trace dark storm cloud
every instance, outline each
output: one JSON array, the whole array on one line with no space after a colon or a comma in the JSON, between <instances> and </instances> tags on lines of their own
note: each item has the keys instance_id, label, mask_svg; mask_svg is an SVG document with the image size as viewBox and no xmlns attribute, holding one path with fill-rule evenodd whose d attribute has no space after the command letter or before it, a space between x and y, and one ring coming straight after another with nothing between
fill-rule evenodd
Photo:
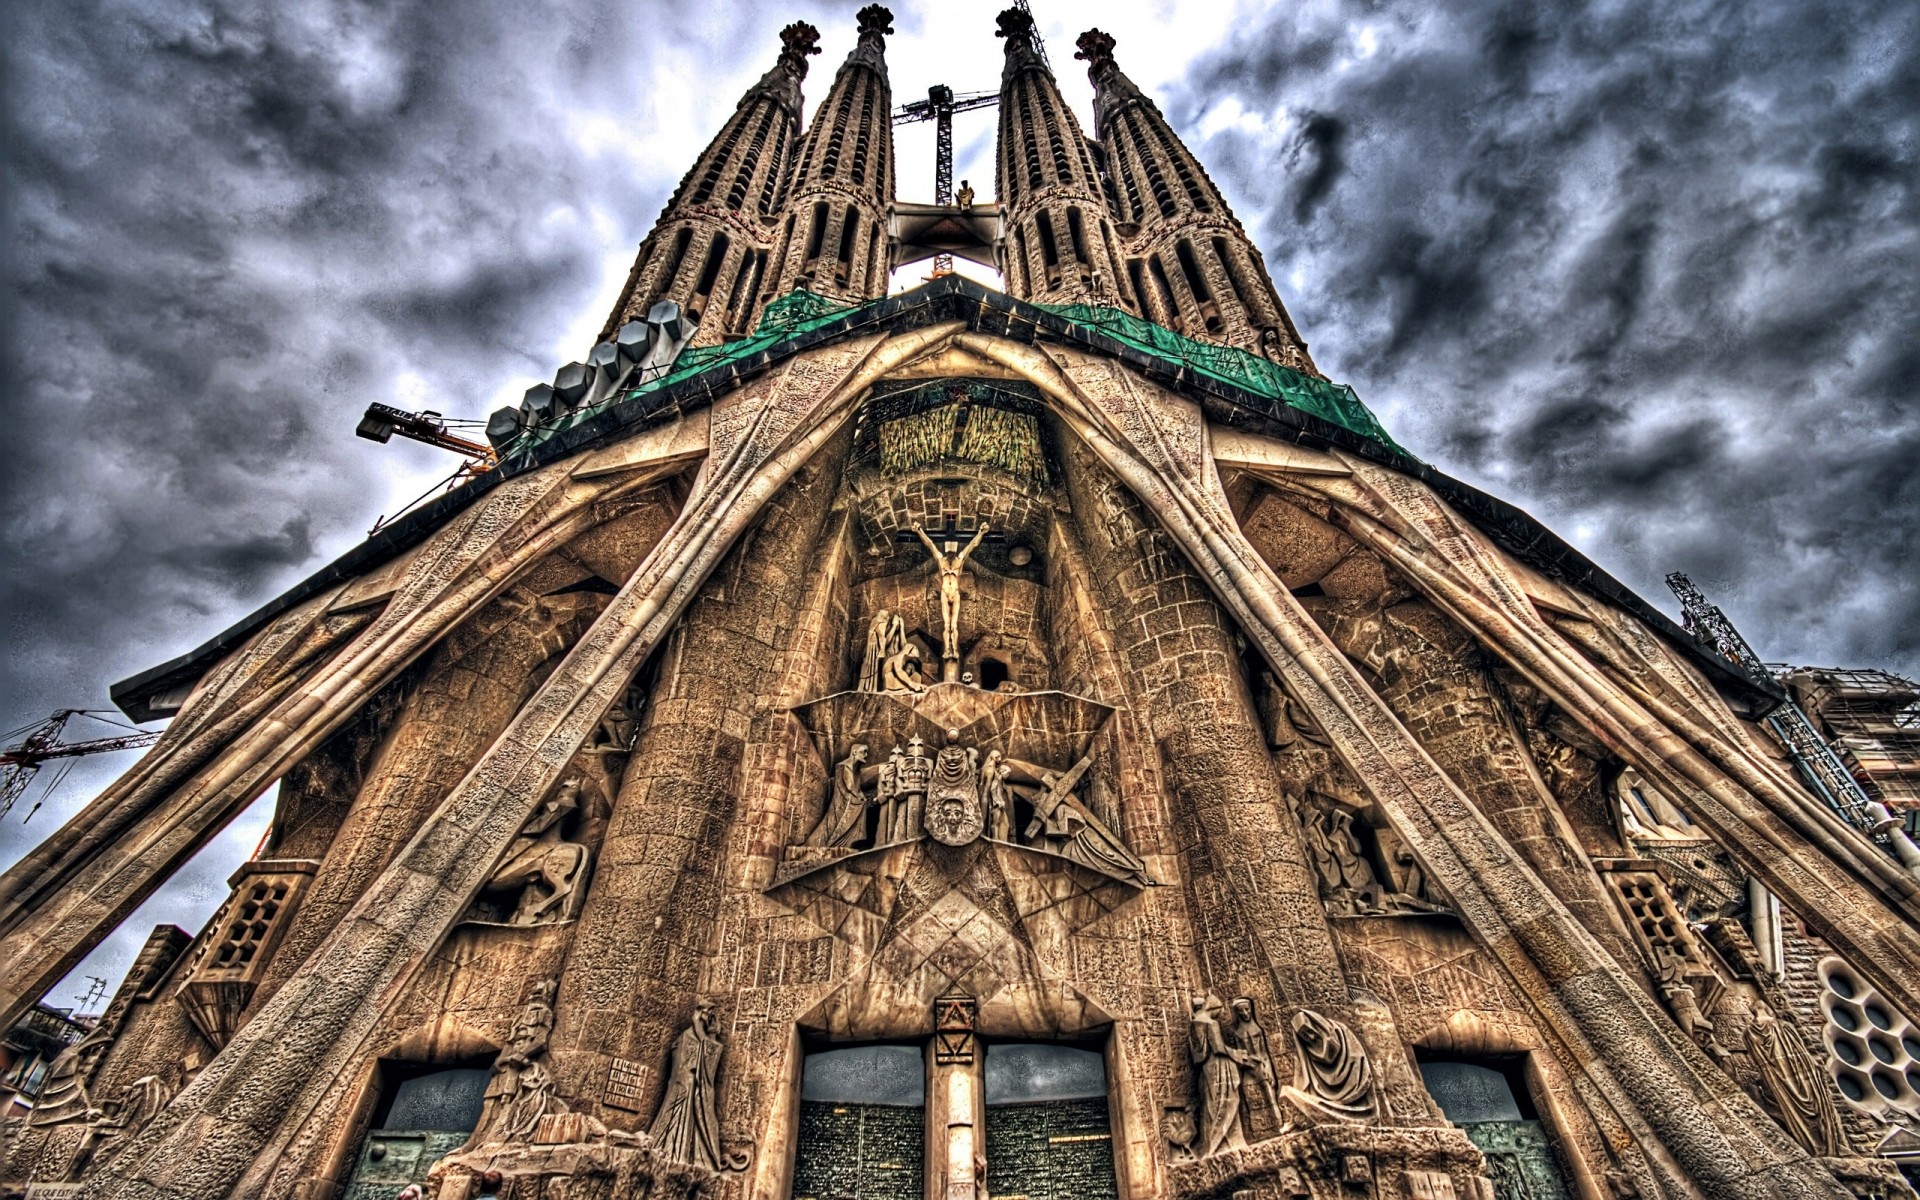
<instances>
[{"instance_id":1,"label":"dark storm cloud","mask_svg":"<svg viewBox=\"0 0 1920 1200\"><path fill-rule=\"evenodd\" d=\"M1257 236L1324 370L1354 383L1402 440L1444 468L1528 508L1669 611L1663 573L1685 569L1722 601L1766 657L1920 670L1920 423L1915 404L1920 348L1920 8L1901 0L1745 4L1635 0L1606 5L1336 0L1273 10L1201 60L1166 106L1186 128L1212 132L1198 147Z\"/></svg>"},{"instance_id":2,"label":"dark storm cloud","mask_svg":"<svg viewBox=\"0 0 1920 1200\"><path fill-rule=\"evenodd\" d=\"M478 418L497 389L536 382L565 359L553 347L605 291L604 255L632 250L708 129L773 57L786 11L578 2L483 5L305 0L281 3L34 0L7 6L5 21L5 310L0 312L0 421L8 466L0 475L0 620L8 648L0 672L0 728L13 728L61 706L105 706L108 683L184 651L357 541L378 513L412 496L455 464L423 449L354 440L353 422L369 400ZM196 922L225 892L225 863L192 867L118 936L120 966L155 918ZM84 759L58 799L30 825L0 822L0 862L10 861L128 763Z\"/></svg>"}]
</instances>

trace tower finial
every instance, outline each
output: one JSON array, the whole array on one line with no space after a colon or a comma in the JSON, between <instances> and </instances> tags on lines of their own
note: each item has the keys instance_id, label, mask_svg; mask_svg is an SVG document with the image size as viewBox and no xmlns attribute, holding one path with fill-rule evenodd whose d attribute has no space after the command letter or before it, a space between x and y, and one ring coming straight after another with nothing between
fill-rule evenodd
<instances>
[{"instance_id":1,"label":"tower finial","mask_svg":"<svg viewBox=\"0 0 1920 1200\"><path fill-rule=\"evenodd\" d=\"M1030 12L1022 8L1008 8L998 14L996 36L1008 39L1007 51L1012 52L1016 41L1025 41L1031 44L1035 19Z\"/></svg>"},{"instance_id":2,"label":"tower finial","mask_svg":"<svg viewBox=\"0 0 1920 1200\"><path fill-rule=\"evenodd\" d=\"M1102 68L1114 65L1113 50L1117 41L1110 35L1096 28L1082 33L1076 43L1078 50L1074 58L1088 62L1090 75L1097 74Z\"/></svg>"},{"instance_id":3,"label":"tower finial","mask_svg":"<svg viewBox=\"0 0 1920 1200\"><path fill-rule=\"evenodd\" d=\"M780 37L784 46L777 65L798 79L804 79L808 69L807 57L820 53L818 46L820 34L817 28L807 22L799 21L790 24L781 30Z\"/></svg>"},{"instance_id":4,"label":"tower finial","mask_svg":"<svg viewBox=\"0 0 1920 1200\"><path fill-rule=\"evenodd\" d=\"M879 4L870 4L860 9L857 15L859 36L862 40L884 36L893 32L892 20L893 14L888 8Z\"/></svg>"}]
</instances>

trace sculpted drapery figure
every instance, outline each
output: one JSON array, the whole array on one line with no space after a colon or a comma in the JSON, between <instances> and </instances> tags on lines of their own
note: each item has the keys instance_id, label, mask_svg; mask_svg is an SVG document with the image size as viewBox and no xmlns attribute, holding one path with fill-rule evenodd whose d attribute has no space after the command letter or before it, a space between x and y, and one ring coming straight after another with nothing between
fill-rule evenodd
<instances>
[{"instance_id":1,"label":"sculpted drapery figure","mask_svg":"<svg viewBox=\"0 0 1920 1200\"><path fill-rule=\"evenodd\" d=\"M665 1093L649 1131L657 1154L669 1160L715 1171L742 1169L746 1164L746 1155L727 1156L721 1144L717 1111L717 1073L725 1045L713 1025L713 1006L709 1000L698 1001L691 1021L676 1039L671 1053Z\"/></svg>"},{"instance_id":2,"label":"sculpted drapery figure","mask_svg":"<svg viewBox=\"0 0 1920 1200\"><path fill-rule=\"evenodd\" d=\"M1194 996L1192 1002L1189 1036L1190 1058L1195 1068L1195 1086L1199 1112L1199 1135L1194 1152L1203 1159L1227 1148L1239 1148L1246 1144L1241 1122L1242 1073L1248 1063L1246 1057L1229 1043L1217 1016L1221 1004L1214 996Z\"/></svg>"},{"instance_id":3,"label":"sculpted drapery figure","mask_svg":"<svg viewBox=\"0 0 1920 1200\"><path fill-rule=\"evenodd\" d=\"M1291 1023L1297 1054L1294 1082L1281 1093L1309 1116L1322 1116L1344 1121L1364 1122L1374 1118L1377 1106L1373 1072L1362 1043L1344 1023L1305 1008L1296 1013Z\"/></svg>"},{"instance_id":4,"label":"sculpted drapery figure","mask_svg":"<svg viewBox=\"0 0 1920 1200\"><path fill-rule=\"evenodd\" d=\"M1829 1157L1846 1153L1846 1140L1828 1080L1816 1067L1792 1025L1777 1018L1764 1003L1760 1003L1745 1037L1745 1050L1781 1125L1812 1153Z\"/></svg>"},{"instance_id":5,"label":"sculpted drapery figure","mask_svg":"<svg viewBox=\"0 0 1920 1200\"><path fill-rule=\"evenodd\" d=\"M1005 763L1001 750L995 749L989 752L982 769L981 784L987 838L1008 843L1013 839L1011 804L1007 788L1007 781L1013 769Z\"/></svg>"},{"instance_id":6,"label":"sculpted drapery figure","mask_svg":"<svg viewBox=\"0 0 1920 1200\"><path fill-rule=\"evenodd\" d=\"M1048 772L1041 774L1041 793L1035 800L1033 817L1023 835L1085 867L1145 886L1151 883L1145 864L1072 793L1092 762L1085 756L1064 777Z\"/></svg>"},{"instance_id":7,"label":"sculpted drapery figure","mask_svg":"<svg viewBox=\"0 0 1920 1200\"><path fill-rule=\"evenodd\" d=\"M949 678L953 677L959 658L959 611L961 592L961 575L970 556L989 531L989 526L983 522L967 545L955 555L955 544L947 541L944 555L922 526L916 525L915 530L931 555L939 573L939 598L942 626L942 658L949 666Z\"/></svg>"},{"instance_id":8,"label":"sculpted drapery figure","mask_svg":"<svg viewBox=\"0 0 1920 1200\"><path fill-rule=\"evenodd\" d=\"M868 746L857 743L850 747L847 755L836 767L826 810L806 838L804 845L823 847L848 847L864 834L868 802L861 784L861 773L868 756Z\"/></svg>"},{"instance_id":9,"label":"sculpted drapery figure","mask_svg":"<svg viewBox=\"0 0 1920 1200\"><path fill-rule=\"evenodd\" d=\"M544 1060L555 1021L552 1003L556 988L553 980L538 981L514 1022L503 1047L492 1066L493 1074L484 1095L482 1117L468 1145L473 1146L488 1142L523 1142L529 1140L543 1115L569 1112L568 1105L555 1094L555 1081Z\"/></svg>"},{"instance_id":10,"label":"sculpted drapery figure","mask_svg":"<svg viewBox=\"0 0 1920 1200\"><path fill-rule=\"evenodd\" d=\"M908 639L903 616L882 608L869 622L860 664L858 690L865 692L923 692L927 685L921 677L921 652L919 647Z\"/></svg>"}]
</instances>

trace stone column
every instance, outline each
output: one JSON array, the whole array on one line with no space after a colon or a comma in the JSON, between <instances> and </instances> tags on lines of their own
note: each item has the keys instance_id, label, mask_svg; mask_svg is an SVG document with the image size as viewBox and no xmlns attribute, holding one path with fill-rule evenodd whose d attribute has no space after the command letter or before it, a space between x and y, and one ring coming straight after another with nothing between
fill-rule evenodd
<instances>
[{"instance_id":1,"label":"stone column","mask_svg":"<svg viewBox=\"0 0 1920 1200\"><path fill-rule=\"evenodd\" d=\"M927 1138L925 1193L927 1200L976 1200L984 1194L985 1135L983 1057L977 1046L965 1063L939 1063L937 1047L929 1046L927 1058L928 1079L925 1118Z\"/></svg>"},{"instance_id":2,"label":"stone column","mask_svg":"<svg viewBox=\"0 0 1920 1200\"><path fill-rule=\"evenodd\" d=\"M497 602L443 644L407 700L313 879L248 1008L256 1012L341 920L426 816L501 732L535 686L546 663L573 643L604 605L606 597L585 593L538 599L517 592Z\"/></svg>"},{"instance_id":3,"label":"stone column","mask_svg":"<svg viewBox=\"0 0 1920 1200\"><path fill-rule=\"evenodd\" d=\"M1140 694L1130 698L1157 741L1176 820L1191 832L1181 863L1203 978L1197 982L1224 995L1250 993L1269 1014L1306 1006L1344 1019L1350 1010L1347 988L1297 824L1285 805L1246 689L1234 630L1203 581L1141 512L1136 501L1078 446L1066 453L1069 491L1075 513L1108 514L1105 528L1084 539L1094 594L1105 611ZM1243 958L1247 946L1260 949L1256 959Z\"/></svg>"},{"instance_id":4,"label":"stone column","mask_svg":"<svg viewBox=\"0 0 1920 1200\"><path fill-rule=\"evenodd\" d=\"M813 552L833 498L838 456L831 448L779 493L697 594L662 653L641 734L629 761L598 855L594 888L586 899L561 981L552 1054L564 1088L583 1102L597 1101L616 1058L635 1062L657 1082L673 1038L690 1017L708 948L719 927L724 880L741 869L730 857L728 833L743 805L756 809L761 801L743 797L743 764L753 753L754 731L788 715L774 710L798 611L819 573ZM737 1015L724 1000L716 1017L732 1043L722 1085L731 1093L754 1051L738 1044ZM639 1128L649 1119L658 1095L645 1098ZM635 1118L605 1111L604 1118L625 1126Z\"/></svg>"}]
</instances>

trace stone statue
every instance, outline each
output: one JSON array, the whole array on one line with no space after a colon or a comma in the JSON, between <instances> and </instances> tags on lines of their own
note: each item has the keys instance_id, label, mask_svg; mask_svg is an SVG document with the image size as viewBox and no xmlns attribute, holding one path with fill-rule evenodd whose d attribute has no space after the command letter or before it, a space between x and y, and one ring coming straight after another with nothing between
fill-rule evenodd
<instances>
[{"instance_id":1,"label":"stone statue","mask_svg":"<svg viewBox=\"0 0 1920 1200\"><path fill-rule=\"evenodd\" d=\"M1827 1077L1816 1068L1793 1025L1776 1017L1764 1003L1759 1003L1746 1035L1746 1051L1776 1118L1791 1135L1816 1156L1835 1156L1849 1153Z\"/></svg>"},{"instance_id":2,"label":"stone statue","mask_svg":"<svg viewBox=\"0 0 1920 1200\"><path fill-rule=\"evenodd\" d=\"M483 894L509 892L518 894L506 923L521 927L568 919L589 858L587 846L565 840L564 825L580 810L581 779L571 778L564 781L554 797L541 803L529 818L499 866L481 890Z\"/></svg>"},{"instance_id":3,"label":"stone statue","mask_svg":"<svg viewBox=\"0 0 1920 1200\"><path fill-rule=\"evenodd\" d=\"M984 830L977 748L959 746L959 730L950 727L946 732L945 743L935 757L925 804L924 823L927 834L944 845L963 846L977 839Z\"/></svg>"},{"instance_id":4,"label":"stone statue","mask_svg":"<svg viewBox=\"0 0 1920 1200\"><path fill-rule=\"evenodd\" d=\"M645 696L636 685L628 689L601 720L590 745L585 748L584 753L603 758L608 755L629 753L638 737L638 719L645 702Z\"/></svg>"},{"instance_id":5,"label":"stone statue","mask_svg":"<svg viewBox=\"0 0 1920 1200\"><path fill-rule=\"evenodd\" d=\"M717 1073L724 1046L720 1035L713 1028L713 1006L709 1000L698 1001L691 1023L678 1036L671 1052L665 1093L649 1131L657 1155L671 1161L716 1171L743 1169L747 1164L747 1155L728 1156L722 1148L717 1113Z\"/></svg>"},{"instance_id":6,"label":"stone statue","mask_svg":"<svg viewBox=\"0 0 1920 1200\"><path fill-rule=\"evenodd\" d=\"M1119 548L1132 542L1136 534L1126 501L1119 484L1113 483L1103 490L1100 499L1100 515L1109 548Z\"/></svg>"},{"instance_id":7,"label":"stone statue","mask_svg":"<svg viewBox=\"0 0 1920 1200\"><path fill-rule=\"evenodd\" d=\"M1377 1106L1373 1073L1364 1048L1355 1034L1343 1023L1304 1008L1295 1014L1291 1024L1298 1057L1294 1081L1280 1093L1310 1117L1317 1116L1344 1121L1364 1122L1374 1118Z\"/></svg>"},{"instance_id":8,"label":"stone statue","mask_svg":"<svg viewBox=\"0 0 1920 1200\"><path fill-rule=\"evenodd\" d=\"M981 788L986 826L986 837L1007 843L1013 841L1011 801L1006 784L1013 768L1005 764L1002 752L995 748L989 752L982 769Z\"/></svg>"},{"instance_id":9,"label":"stone statue","mask_svg":"<svg viewBox=\"0 0 1920 1200\"><path fill-rule=\"evenodd\" d=\"M111 1044L112 1031L103 1024L59 1053L50 1065L41 1089L27 1120L28 1128L37 1128L93 1118L98 1115L88 1089L92 1069Z\"/></svg>"},{"instance_id":10,"label":"stone statue","mask_svg":"<svg viewBox=\"0 0 1920 1200\"><path fill-rule=\"evenodd\" d=\"M806 838L804 844L809 846L830 847L849 846L864 834L868 803L861 784L861 770L867 759L868 747L857 743L850 747L847 756L835 767L829 802L821 818Z\"/></svg>"},{"instance_id":11,"label":"stone statue","mask_svg":"<svg viewBox=\"0 0 1920 1200\"><path fill-rule=\"evenodd\" d=\"M1268 1109L1281 1132L1286 1132L1290 1125L1284 1118L1279 1101L1279 1089L1266 1035L1256 1019L1254 1002L1250 997L1240 996L1231 1001L1232 1024L1225 1032L1229 1044L1240 1053L1244 1065L1257 1083Z\"/></svg>"},{"instance_id":12,"label":"stone statue","mask_svg":"<svg viewBox=\"0 0 1920 1200\"><path fill-rule=\"evenodd\" d=\"M921 526L916 525L915 530L929 551L939 572L939 597L942 626L942 659L956 669L959 657L959 610L961 594L961 575L970 556L989 531L989 526L983 523L963 549L954 555L955 543L948 541L945 555Z\"/></svg>"},{"instance_id":13,"label":"stone statue","mask_svg":"<svg viewBox=\"0 0 1920 1200\"><path fill-rule=\"evenodd\" d=\"M927 686L922 677L920 649L916 643L907 640L902 632L895 648L886 658L881 669L882 690L890 692L906 692L917 694L924 692Z\"/></svg>"},{"instance_id":14,"label":"stone statue","mask_svg":"<svg viewBox=\"0 0 1920 1200\"><path fill-rule=\"evenodd\" d=\"M858 690L865 692L884 691L883 674L886 662L893 650L892 629L893 617L889 610L880 609L870 621L862 659Z\"/></svg>"},{"instance_id":15,"label":"stone statue","mask_svg":"<svg viewBox=\"0 0 1920 1200\"><path fill-rule=\"evenodd\" d=\"M555 1082L545 1060L555 1019L552 1003L557 985L551 980L536 982L493 1065L493 1073L484 1095L482 1116L467 1146L476 1146L488 1142L528 1142L543 1116L568 1112L570 1107L555 1094Z\"/></svg>"},{"instance_id":16,"label":"stone statue","mask_svg":"<svg viewBox=\"0 0 1920 1200\"><path fill-rule=\"evenodd\" d=\"M1040 777L1041 793L1035 800L1034 815L1023 834L1025 838L1090 869L1143 886L1152 884L1145 863L1072 792L1090 765L1091 757L1084 757L1063 777L1044 771Z\"/></svg>"},{"instance_id":17,"label":"stone statue","mask_svg":"<svg viewBox=\"0 0 1920 1200\"><path fill-rule=\"evenodd\" d=\"M1190 1058L1195 1068L1200 1130L1195 1152L1199 1158L1208 1158L1226 1148L1238 1148L1246 1146L1241 1117L1242 1073L1247 1061L1241 1052L1229 1044L1216 1017L1220 1001L1212 996L1194 996L1192 1002L1189 1036Z\"/></svg>"}]
</instances>

